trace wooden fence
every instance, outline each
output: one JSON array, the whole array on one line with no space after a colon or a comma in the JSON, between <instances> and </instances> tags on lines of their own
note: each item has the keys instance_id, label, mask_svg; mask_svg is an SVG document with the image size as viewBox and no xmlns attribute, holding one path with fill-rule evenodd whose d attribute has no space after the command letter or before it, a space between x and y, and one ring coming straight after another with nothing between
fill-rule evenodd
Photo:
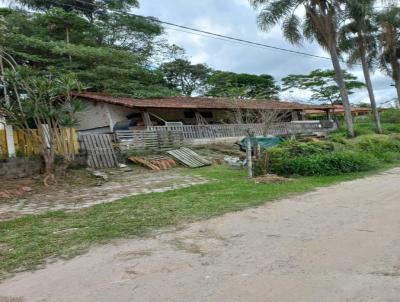
<instances>
[{"instance_id":1,"label":"wooden fence","mask_svg":"<svg viewBox=\"0 0 400 302\"><path fill-rule=\"evenodd\" d=\"M146 130L128 130L126 131L116 131L116 136L121 150L130 150L130 149L142 151L151 150L168 150L181 147L183 143L183 132L168 130L169 131Z\"/></svg>"},{"instance_id":2,"label":"wooden fence","mask_svg":"<svg viewBox=\"0 0 400 302\"><path fill-rule=\"evenodd\" d=\"M264 135L288 135L311 134L316 132L331 131L335 129L334 123L322 123L319 121L305 121L303 122L297 122L275 123L266 129L265 124L232 124L210 125L194 125L160 126L154 126L148 127L148 130L154 131L158 133L161 132L167 132L174 131L172 132L182 133L183 139L187 140L213 138L236 137L246 136L249 130L255 135L259 136Z\"/></svg>"},{"instance_id":3,"label":"wooden fence","mask_svg":"<svg viewBox=\"0 0 400 302\"><path fill-rule=\"evenodd\" d=\"M184 125L162 126L152 126L145 130L138 130L116 131L116 137L122 150L138 150L142 151L147 150L169 150L182 146L183 142L187 142L191 140L200 139L225 138L230 137L239 137L246 136L249 130L255 135L259 136L264 135L281 135L279 136L306 134L312 134L318 132L328 132L336 129L335 123L315 121L308 121L304 122L298 122L278 123L274 124L266 131L264 124L232 124L210 125Z\"/></svg>"},{"instance_id":4,"label":"wooden fence","mask_svg":"<svg viewBox=\"0 0 400 302\"><path fill-rule=\"evenodd\" d=\"M113 142L114 138L114 134L85 134L80 136L80 142L81 150L86 153L87 157L87 163L89 167L98 169L105 168L109 168L118 167L118 160L114 150Z\"/></svg>"},{"instance_id":5,"label":"wooden fence","mask_svg":"<svg viewBox=\"0 0 400 302\"><path fill-rule=\"evenodd\" d=\"M18 156L28 156L40 154L40 143L38 131L37 129L33 129L29 130L14 130L13 133L15 149ZM67 149L71 153L79 154L79 145L76 130L72 128L64 128L60 130L60 137L63 139L56 141L56 154L63 154L63 150ZM0 157L5 158L8 156L7 151L7 147L6 134L4 129L0 129Z\"/></svg>"}]
</instances>

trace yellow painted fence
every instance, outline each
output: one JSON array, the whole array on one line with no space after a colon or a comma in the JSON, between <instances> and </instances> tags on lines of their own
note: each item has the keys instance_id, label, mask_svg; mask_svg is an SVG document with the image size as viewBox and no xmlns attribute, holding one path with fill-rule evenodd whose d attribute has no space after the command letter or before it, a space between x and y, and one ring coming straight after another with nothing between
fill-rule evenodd
<instances>
[{"instance_id":1,"label":"yellow painted fence","mask_svg":"<svg viewBox=\"0 0 400 302\"><path fill-rule=\"evenodd\" d=\"M14 142L15 148L17 156L28 156L40 154L40 142L37 129L33 129L29 130L13 130ZM66 149L71 153L79 154L79 146L76 129L70 128L64 128L60 130L60 134L59 136L61 139L57 141L56 154L62 155L65 149ZM8 156L6 134L4 129L0 129L0 158L5 158Z\"/></svg>"}]
</instances>

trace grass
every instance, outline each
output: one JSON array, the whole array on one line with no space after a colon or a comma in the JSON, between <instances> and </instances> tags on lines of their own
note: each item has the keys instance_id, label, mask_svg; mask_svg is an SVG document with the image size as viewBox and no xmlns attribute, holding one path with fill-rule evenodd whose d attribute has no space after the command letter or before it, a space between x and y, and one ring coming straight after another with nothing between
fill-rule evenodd
<instances>
[{"instance_id":1,"label":"grass","mask_svg":"<svg viewBox=\"0 0 400 302\"><path fill-rule=\"evenodd\" d=\"M186 172L204 176L210 179L210 183L162 193L155 193L125 198L113 203L99 205L73 212L51 212L41 215L23 217L10 221L0 223L0 276L4 277L10 273L22 270L33 269L50 259L58 257L71 257L83 252L92 245L107 242L114 239L146 235L152 230L208 218L226 213L260 205L296 193L306 192L315 188L365 176L371 173L359 173L334 176L314 177L302 177L285 183L263 184L257 184L247 179L244 171L231 170L224 166L217 166Z\"/></svg>"},{"instance_id":2,"label":"grass","mask_svg":"<svg viewBox=\"0 0 400 302\"><path fill-rule=\"evenodd\" d=\"M355 129L355 132L357 136L363 135L376 134L374 122L367 120L364 121L360 120L361 121L357 121L354 125ZM400 133L400 124L398 123L382 123L382 127L384 134L399 133ZM334 133L336 136L346 137L346 131L345 127L340 127L342 128Z\"/></svg>"}]
</instances>

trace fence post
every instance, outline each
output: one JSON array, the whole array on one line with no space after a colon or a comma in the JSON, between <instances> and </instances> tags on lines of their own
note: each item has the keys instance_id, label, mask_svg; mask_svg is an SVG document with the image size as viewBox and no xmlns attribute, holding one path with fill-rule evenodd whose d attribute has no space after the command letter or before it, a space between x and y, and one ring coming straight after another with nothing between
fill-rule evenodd
<instances>
[{"instance_id":1,"label":"fence post","mask_svg":"<svg viewBox=\"0 0 400 302\"><path fill-rule=\"evenodd\" d=\"M248 176L249 178L253 178L253 171L252 154L252 147L251 138L250 134L247 138L246 151L247 164L248 172Z\"/></svg>"},{"instance_id":2,"label":"fence post","mask_svg":"<svg viewBox=\"0 0 400 302\"><path fill-rule=\"evenodd\" d=\"M11 125L7 125L6 123L5 127L6 139L8 156L11 157L15 157L16 155L14 140L13 129Z\"/></svg>"}]
</instances>

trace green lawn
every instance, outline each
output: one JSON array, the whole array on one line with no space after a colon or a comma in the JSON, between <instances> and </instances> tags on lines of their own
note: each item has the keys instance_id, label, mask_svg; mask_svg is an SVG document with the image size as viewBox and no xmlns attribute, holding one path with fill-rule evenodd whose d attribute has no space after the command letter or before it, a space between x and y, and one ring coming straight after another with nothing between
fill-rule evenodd
<instances>
[{"instance_id":1,"label":"green lawn","mask_svg":"<svg viewBox=\"0 0 400 302\"><path fill-rule=\"evenodd\" d=\"M373 122L366 120L368 121L358 121L354 124L355 130L357 136L364 135L372 134L376 133L375 130L375 126ZM398 123L387 123L383 122L382 127L384 134L396 133L400 133L400 124ZM344 126L342 126L340 130L336 131L336 134L341 135L344 137L346 136L346 130Z\"/></svg>"},{"instance_id":2,"label":"green lawn","mask_svg":"<svg viewBox=\"0 0 400 302\"><path fill-rule=\"evenodd\" d=\"M210 183L163 193L155 193L125 198L113 203L99 205L86 209L68 213L60 211L34 216L29 216L6 222L0 222L0 276L19 270L32 269L44 263L46 259L57 257L70 257L83 252L90 246L97 243L103 243L115 238L127 238L135 236L143 236L151 230L208 218L229 212L255 206L293 194L308 191L317 187L330 185L342 181L350 180L367 175L369 173L362 173L322 177L304 177L282 184L257 184L247 179L244 171L231 170L224 166L220 166L193 170L184 173L192 173L210 178Z\"/></svg>"}]
</instances>

